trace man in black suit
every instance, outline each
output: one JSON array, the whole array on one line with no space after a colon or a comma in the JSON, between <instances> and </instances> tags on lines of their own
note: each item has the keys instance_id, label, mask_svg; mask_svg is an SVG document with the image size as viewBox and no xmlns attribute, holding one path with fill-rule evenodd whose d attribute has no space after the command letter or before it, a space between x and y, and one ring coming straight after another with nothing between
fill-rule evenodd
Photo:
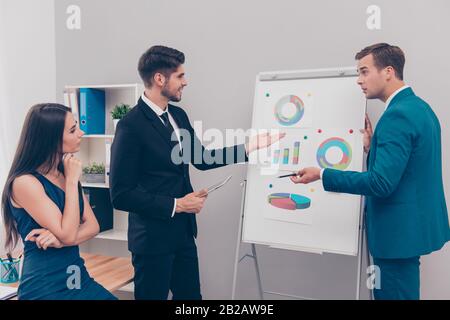
<instances>
[{"instance_id":1,"label":"man in black suit","mask_svg":"<svg viewBox=\"0 0 450 320\"><path fill-rule=\"evenodd\" d=\"M111 200L115 209L129 211L128 247L132 254L132 261L135 271L135 299L166 299L170 289L174 299L201 299L197 250L194 238L197 236L196 214L200 213L206 198L206 191L194 192L190 182L188 164L192 163L198 170L206 170L220 167L228 164L248 161L247 154L252 151L270 145L284 135L261 135L254 137L246 144L215 150L206 150L197 138L186 113L182 108L169 104L170 101L180 102L183 88L187 85L184 70L184 54L178 50L161 46L154 46L145 52L139 60L138 71L145 85L145 90L137 104L118 124L111 152L110 183Z\"/></svg>"}]
</instances>

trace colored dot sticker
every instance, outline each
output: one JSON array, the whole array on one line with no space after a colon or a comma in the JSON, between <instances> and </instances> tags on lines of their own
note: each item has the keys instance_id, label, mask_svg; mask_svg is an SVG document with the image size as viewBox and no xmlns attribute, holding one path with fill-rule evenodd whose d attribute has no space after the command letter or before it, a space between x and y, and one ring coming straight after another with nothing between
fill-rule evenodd
<instances>
[{"instance_id":1,"label":"colored dot sticker","mask_svg":"<svg viewBox=\"0 0 450 320\"><path fill-rule=\"evenodd\" d=\"M354 132L353 129L350 129L349 132L351 134Z\"/></svg>"},{"instance_id":2,"label":"colored dot sticker","mask_svg":"<svg viewBox=\"0 0 450 320\"><path fill-rule=\"evenodd\" d=\"M266 93L266 97L270 97L270 94L268 93Z\"/></svg>"},{"instance_id":3,"label":"colored dot sticker","mask_svg":"<svg viewBox=\"0 0 450 320\"><path fill-rule=\"evenodd\" d=\"M272 188L274 186L271 184L270 183L269 188Z\"/></svg>"},{"instance_id":4,"label":"colored dot sticker","mask_svg":"<svg viewBox=\"0 0 450 320\"><path fill-rule=\"evenodd\" d=\"M319 133L322 133L322 130L320 129L319 128L317 132Z\"/></svg>"},{"instance_id":5,"label":"colored dot sticker","mask_svg":"<svg viewBox=\"0 0 450 320\"><path fill-rule=\"evenodd\" d=\"M304 136L304 140L307 140L308 138L308 136Z\"/></svg>"}]
</instances>

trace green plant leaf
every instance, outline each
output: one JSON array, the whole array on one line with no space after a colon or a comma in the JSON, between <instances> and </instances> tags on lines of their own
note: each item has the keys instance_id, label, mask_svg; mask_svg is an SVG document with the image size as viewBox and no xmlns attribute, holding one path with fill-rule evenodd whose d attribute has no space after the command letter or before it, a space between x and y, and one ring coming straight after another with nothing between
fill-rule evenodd
<instances>
[{"instance_id":1,"label":"green plant leaf","mask_svg":"<svg viewBox=\"0 0 450 320\"><path fill-rule=\"evenodd\" d=\"M83 173L86 174L104 174L105 172L105 165L102 163L98 164L95 162L94 161L91 165L83 167Z\"/></svg>"},{"instance_id":2,"label":"green plant leaf","mask_svg":"<svg viewBox=\"0 0 450 320\"><path fill-rule=\"evenodd\" d=\"M120 103L122 104L117 104L110 113L111 113L113 119L122 119L131 109L129 105L128 104Z\"/></svg>"}]
</instances>

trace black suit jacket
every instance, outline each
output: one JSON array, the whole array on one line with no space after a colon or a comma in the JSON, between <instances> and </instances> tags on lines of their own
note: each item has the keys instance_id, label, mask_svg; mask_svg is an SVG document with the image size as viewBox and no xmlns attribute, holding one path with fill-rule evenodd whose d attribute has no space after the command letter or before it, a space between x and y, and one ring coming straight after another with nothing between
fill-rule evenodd
<instances>
[{"instance_id":1,"label":"black suit jacket","mask_svg":"<svg viewBox=\"0 0 450 320\"><path fill-rule=\"evenodd\" d=\"M111 149L110 180L110 189L111 197L114 208L129 212L128 241L128 247L130 251L137 254L156 253L165 253L179 236L180 226L186 227L189 233L197 237L197 227L195 214L187 213L177 213L172 217L175 198L180 198L193 191L190 181L189 172L189 163L193 164L197 169L206 170L223 166L227 164L247 161L244 144L216 150L205 150L196 136L194 131L184 110L172 105L168 105L168 110L176 122L182 133L183 162L178 164L173 162L170 154L179 152L179 146L176 142L171 140L170 133L158 116L143 100L139 99L138 104L118 123L114 140ZM199 147L202 156L195 156L194 147ZM209 159L221 159L216 163L210 163ZM233 159L229 156L234 153ZM184 135L189 132L189 136Z\"/></svg>"}]
</instances>

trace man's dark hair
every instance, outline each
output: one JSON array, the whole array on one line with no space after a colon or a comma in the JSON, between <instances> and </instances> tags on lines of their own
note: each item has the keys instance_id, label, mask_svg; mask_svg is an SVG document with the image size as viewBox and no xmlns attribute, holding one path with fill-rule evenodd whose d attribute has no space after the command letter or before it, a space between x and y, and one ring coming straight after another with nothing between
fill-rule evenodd
<instances>
[{"instance_id":1,"label":"man's dark hair","mask_svg":"<svg viewBox=\"0 0 450 320\"><path fill-rule=\"evenodd\" d=\"M403 52L399 47L390 45L386 43L379 43L367 47L362 50L356 54L355 59L359 60L368 55L371 54L373 55L374 63L378 70L380 70L386 67L391 66L395 71L396 77L403 81L403 73L405 62L405 56Z\"/></svg>"},{"instance_id":2,"label":"man's dark hair","mask_svg":"<svg viewBox=\"0 0 450 320\"><path fill-rule=\"evenodd\" d=\"M175 49L163 46L157 45L158 46L153 46L144 53L139 60L138 69L140 76L144 83L146 87L151 87L153 79L155 73L162 73L165 77L169 77L181 64L184 64L185 58L183 53Z\"/></svg>"}]
</instances>

